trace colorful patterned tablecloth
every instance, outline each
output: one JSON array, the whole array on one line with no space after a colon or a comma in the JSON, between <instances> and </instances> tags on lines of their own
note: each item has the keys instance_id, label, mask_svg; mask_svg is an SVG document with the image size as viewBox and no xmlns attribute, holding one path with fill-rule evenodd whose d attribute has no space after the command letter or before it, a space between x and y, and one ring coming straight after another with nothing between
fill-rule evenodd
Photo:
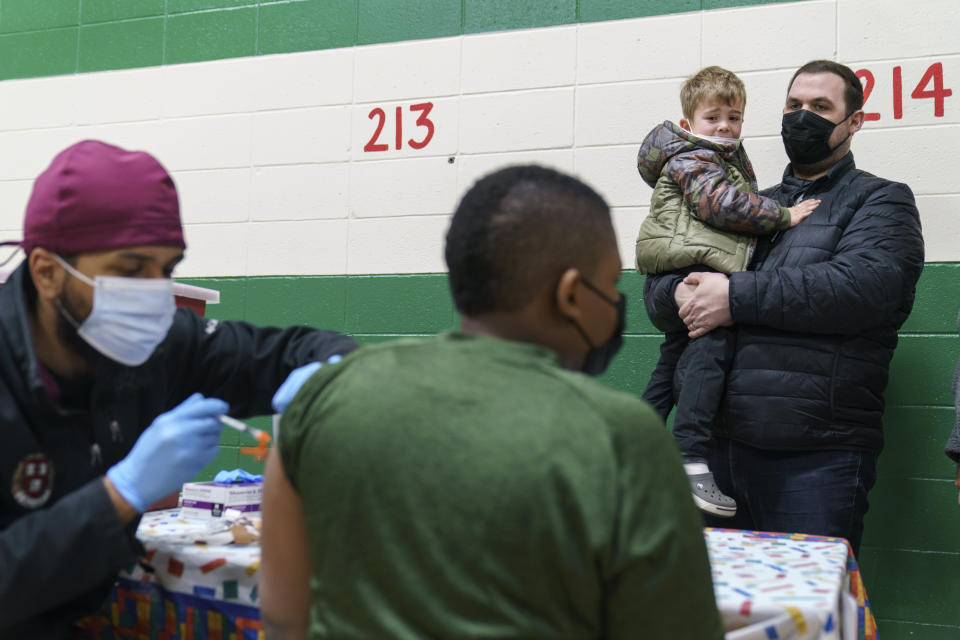
<instances>
[{"instance_id":1,"label":"colorful patterned tablecloth","mask_svg":"<svg viewBox=\"0 0 960 640\"><path fill-rule=\"evenodd\" d=\"M717 603L725 625L727 640L878 640L876 626L854 556L847 541L841 538L719 529L705 529Z\"/></svg>"},{"instance_id":2,"label":"colorful patterned tablecloth","mask_svg":"<svg viewBox=\"0 0 960 640\"><path fill-rule=\"evenodd\" d=\"M222 535L209 529L205 524L181 519L179 509L146 513L136 533L147 552L144 562L122 572L101 614L87 619L82 624L90 637L100 640L115 638L133 638L149 640L263 640L258 595L259 545L209 544L185 543L189 538L220 540Z\"/></svg>"},{"instance_id":3,"label":"colorful patterned tablecloth","mask_svg":"<svg viewBox=\"0 0 960 640\"><path fill-rule=\"evenodd\" d=\"M150 512L143 517L137 535L147 550L145 561L123 572L101 614L84 620L87 637L96 639L133 638L148 640L263 640L258 598L259 545L220 544L224 534L201 522L183 520L178 509ZM847 542L840 538L707 528L704 532L711 563L716 599L727 631L725 640L878 640L875 624L855 559ZM195 539L208 539L208 544L188 543Z\"/></svg>"}]
</instances>

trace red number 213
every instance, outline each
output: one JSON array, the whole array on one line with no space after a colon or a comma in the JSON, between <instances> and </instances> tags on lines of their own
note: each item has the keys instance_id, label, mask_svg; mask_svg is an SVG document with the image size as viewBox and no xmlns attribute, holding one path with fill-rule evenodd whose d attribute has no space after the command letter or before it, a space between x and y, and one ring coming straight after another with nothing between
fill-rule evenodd
<instances>
[{"instance_id":1,"label":"red number 213","mask_svg":"<svg viewBox=\"0 0 960 640\"><path fill-rule=\"evenodd\" d=\"M410 112L419 113L415 122L415 127L422 127L426 129L421 140L410 138L406 143L412 148L418 150L427 146L434 136L435 130L434 122L429 118L430 113L434 106L432 102L409 105ZM382 132L387 120L386 112L379 106L369 111L368 118L378 120L377 126L371 137L364 147L364 152L377 152L389 150L389 144L377 142ZM395 149L400 150L403 144L402 125L402 107L397 106L395 110Z\"/></svg>"}]
</instances>

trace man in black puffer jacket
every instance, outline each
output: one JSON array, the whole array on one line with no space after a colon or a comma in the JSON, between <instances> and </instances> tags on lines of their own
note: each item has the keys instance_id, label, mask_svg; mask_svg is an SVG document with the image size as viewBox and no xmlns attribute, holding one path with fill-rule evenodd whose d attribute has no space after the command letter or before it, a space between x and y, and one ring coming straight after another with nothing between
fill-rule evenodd
<instances>
[{"instance_id":1,"label":"man in black puffer jacket","mask_svg":"<svg viewBox=\"0 0 960 640\"><path fill-rule=\"evenodd\" d=\"M717 424L718 446L708 463L721 490L741 504L736 517L706 523L719 526L847 537L856 552L861 540L868 493L875 480L876 459L883 446L883 397L898 331L911 310L924 259L921 227L913 195L908 186L885 180L855 168L849 143L864 121L862 84L852 70L833 61L817 60L800 67L791 81L784 109L782 136L790 161L781 184L763 192L788 207L805 198L818 198L822 203L804 223L759 242L750 270L728 276L716 273L647 277L644 294L648 311L660 329L687 328L695 338L720 325L735 325L737 346Z\"/></svg>"}]
</instances>

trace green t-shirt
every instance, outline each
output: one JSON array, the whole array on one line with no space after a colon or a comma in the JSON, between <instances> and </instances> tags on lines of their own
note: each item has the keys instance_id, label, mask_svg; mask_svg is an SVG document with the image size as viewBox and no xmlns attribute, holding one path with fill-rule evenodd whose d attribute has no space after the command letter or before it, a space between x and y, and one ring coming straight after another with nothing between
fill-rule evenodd
<instances>
[{"instance_id":1,"label":"green t-shirt","mask_svg":"<svg viewBox=\"0 0 960 640\"><path fill-rule=\"evenodd\" d=\"M300 391L283 416L278 442L286 472L302 499L310 538L312 575L311 638L569 638L720 639L724 633L716 608L701 525L675 443L652 410L637 398L608 388L583 375L562 370L554 353L535 345L457 333L424 340L403 340L360 349L336 365L323 367Z\"/></svg>"}]
</instances>

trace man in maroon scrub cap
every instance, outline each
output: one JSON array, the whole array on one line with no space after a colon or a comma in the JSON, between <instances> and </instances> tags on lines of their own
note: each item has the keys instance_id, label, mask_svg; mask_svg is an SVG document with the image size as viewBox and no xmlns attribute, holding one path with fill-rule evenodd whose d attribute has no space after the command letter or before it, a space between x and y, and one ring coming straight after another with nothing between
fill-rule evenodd
<instances>
[{"instance_id":1,"label":"man in maroon scrub cap","mask_svg":"<svg viewBox=\"0 0 960 640\"><path fill-rule=\"evenodd\" d=\"M140 550L134 535L140 514L153 502L178 489L217 456L222 413L242 417L281 410L308 373L331 356L350 352L356 344L344 335L301 327L287 329L257 328L245 323L205 320L185 309L175 309L171 276L185 249L176 189L170 176L154 157L96 141L82 141L62 151L36 180L26 211L21 242L26 257L0 291L0 638L69 638L75 621L99 608L118 571L134 562Z\"/></svg>"}]
</instances>

